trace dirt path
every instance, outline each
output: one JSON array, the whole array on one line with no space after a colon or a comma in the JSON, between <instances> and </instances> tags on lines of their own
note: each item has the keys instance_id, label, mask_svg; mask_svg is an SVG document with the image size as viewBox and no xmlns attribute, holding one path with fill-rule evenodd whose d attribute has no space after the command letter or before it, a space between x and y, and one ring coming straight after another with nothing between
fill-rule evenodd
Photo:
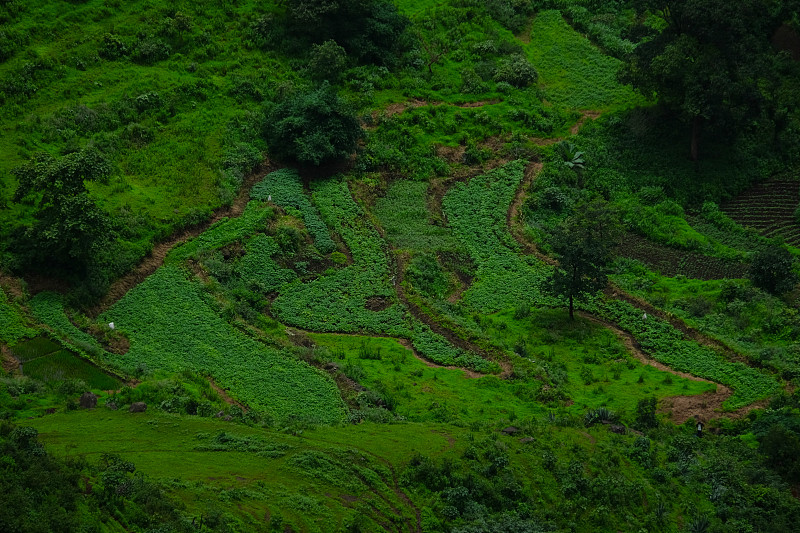
<instances>
[{"instance_id":1,"label":"dirt path","mask_svg":"<svg viewBox=\"0 0 800 533\"><path fill-rule=\"evenodd\" d=\"M220 397L224 402L230 405L234 405L239 407L245 412L249 411L248 410L247 406L234 399L230 396L226 390L221 387L210 376L206 378L212 388Z\"/></svg>"},{"instance_id":2,"label":"dirt path","mask_svg":"<svg viewBox=\"0 0 800 533\"><path fill-rule=\"evenodd\" d=\"M6 372L11 375L16 374L20 372L20 364L16 357L15 358L8 347L3 344L0 348L0 356L2 356L2 369Z\"/></svg>"},{"instance_id":3,"label":"dirt path","mask_svg":"<svg viewBox=\"0 0 800 533\"><path fill-rule=\"evenodd\" d=\"M239 192L230 206L223 207L215 211L212 217L204 223L174 233L166 240L156 244L151 251L134 270L114 282L99 303L87 311L88 316L96 317L119 300L131 289L142 282L162 265L165 258L171 249L175 246L199 235L213 224L226 217L233 218L241 215L250 199L249 195L250 189L266 175L279 168L267 161L259 171L253 173L247 177L240 188Z\"/></svg>"},{"instance_id":4,"label":"dirt path","mask_svg":"<svg viewBox=\"0 0 800 533\"><path fill-rule=\"evenodd\" d=\"M528 192L535 178L544 166L541 162L536 162L528 165L525 170L525 174L522 182L518 188L513 201L507 213L507 226L510 232L515 239L522 247L526 254L533 255L542 261L548 264L555 265L556 261L552 258L544 254L532 243L525 237L522 229L523 225L520 219L520 210L528 196Z\"/></svg>"},{"instance_id":5,"label":"dirt path","mask_svg":"<svg viewBox=\"0 0 800 533\"><path fill-rule=\"evenodd\" d=\"M624 344L631 355L643 363L684 378L716 384L717 390L699 395L670 397L662 400L662 412L667 412L675 423L681 424L691 417L699 418L705 421L723 416L735 418L741 417L753 409L763 407L769 400L754 403L732 412L722 413L722 405L733 393L729 387L686 373L677 371L651 358L641 350L631 334L623 330L616 324L579 310L578 314L586 319L602 325L612 331ZM699 344L715 350L729 360L749 363L746 358L719 340L712 338L689 326L679 318L665 312L611 284L605 292L607 297L625 301L637 308L668 323L687 338ZM551 265L555 265L556 261L543 253L525 237L521 227L523 222L519 219L519 209L527 197L527 193L541 168L542 164L535 164L526 169L526 175L518 190L507 215L507 225L510 232L526 253L530 254Z\"/></svg>"}]
</instances>

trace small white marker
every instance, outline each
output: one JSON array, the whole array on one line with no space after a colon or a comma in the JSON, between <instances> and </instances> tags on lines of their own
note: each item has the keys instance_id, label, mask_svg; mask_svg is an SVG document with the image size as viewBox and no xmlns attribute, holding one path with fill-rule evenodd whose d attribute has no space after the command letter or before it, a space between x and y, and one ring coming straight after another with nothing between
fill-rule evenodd
<instances>
[{"instance_id":1,"label":"small white marker","mask_svg":"<svg viewBox=\"0 0 800 533\"><path fill-rule=\"evenodd\" d=\"M109 328L112 330L116 329L115 328L115 326L114 322L109 322L111 323L108 323Z\"/></svg>"}]
</instances>

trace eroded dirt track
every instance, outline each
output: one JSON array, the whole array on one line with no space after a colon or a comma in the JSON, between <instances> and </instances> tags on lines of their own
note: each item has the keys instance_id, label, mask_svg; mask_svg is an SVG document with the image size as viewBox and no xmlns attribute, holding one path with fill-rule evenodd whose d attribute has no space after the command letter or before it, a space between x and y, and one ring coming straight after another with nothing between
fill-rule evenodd
<instances>
[{"instance_id":1,"label":"eroded dirt track","mask_svg":"<svg viewBox=\"0 0 800 533\"><path fill-rule=\"evenodd\" d=\"M223 207L215 211L212 217L204 223L173 233L167 240L157 243L152 250L140 263L134 270L114 282L99 303L88 310L87 315L95 317L106 310L119 300L131 289L142 282L162 265L166 256L173 247L201 234L213 224L226 217L231 218L240 216L247 205L251 188L269 173L280 168L266 161L260 170L249 175L242 185L239 192L230 206Z\"/></svg>"}]
</instances>

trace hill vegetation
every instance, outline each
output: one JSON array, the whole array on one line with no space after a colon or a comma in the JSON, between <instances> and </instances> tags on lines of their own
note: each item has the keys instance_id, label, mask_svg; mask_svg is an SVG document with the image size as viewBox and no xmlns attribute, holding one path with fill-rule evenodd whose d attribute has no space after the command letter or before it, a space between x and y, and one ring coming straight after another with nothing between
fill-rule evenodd
<instances>
[{"instance_id":1,"label":"hill vegetation","mask_svg":"<svg viewBox=\"0 0 800 533\"><path fill-rule=\"evenodd\" d=\"M693 532L794 531L800 517L800 294L797 256L800 124L797 2L526 0L326 0L171 2L152 0L0 1L0 497L0 531L393 531L402 532L688 531Z\"/></svg>"}]
</instances>

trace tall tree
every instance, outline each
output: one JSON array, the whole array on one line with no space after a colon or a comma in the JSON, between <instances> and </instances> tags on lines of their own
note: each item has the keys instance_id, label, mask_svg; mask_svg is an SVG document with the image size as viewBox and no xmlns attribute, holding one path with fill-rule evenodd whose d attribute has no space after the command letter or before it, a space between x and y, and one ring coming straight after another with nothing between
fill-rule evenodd
<instances>
[{"instance_id":1,"label":"tall tree","mask_svg":"<svg viewBox=\"0 0 800 533\"><path fill-rule=\"evenodd\" d=\"M84 182L104 177L109 173L109 164L97 150L88 149L56 159L45 153L37 154L32 161L14 170L19 183L14 199L19 202L34 204L34 223L18 234L13 246L30 269L67 271L81 274L90 265L109 238L110 225L107 215L91 200Z\"/></svg>"},{"instance_id":2,"label":"tall tree","mask_svg":"<svg viewBox=\"0 0 800 533\"><path fill-rule=\"evenodd\" d=\"M621 78L646 95L657 98L660 103L679 112L691 126L690 154L693 160L698 160L700 135L704 124L742 124L758 115L765 100L763 85L773 74L775 54L769 41L783 10L779 3L756 0L633 0L640 20L646 21L649 34L635 50L621 72Z\"/></svg>"},{"instance_id":3,"label":"tall tree","mask_svg":"<svg viewBox=\"0 0 800 533\"><path fill-rule=\"evenodd\" d=\"M574 299L597 291L605 287L607 280L607 269L613 258L613 253L621 232L621 227L616 215L602 199L595 200L577 205L573 214L565 219L555 230L550 239L550 245L558 261L551 278L551 290L555 295L567 298L569 303L569 317L574 320Z\"/></svg>"}]
</instances>

